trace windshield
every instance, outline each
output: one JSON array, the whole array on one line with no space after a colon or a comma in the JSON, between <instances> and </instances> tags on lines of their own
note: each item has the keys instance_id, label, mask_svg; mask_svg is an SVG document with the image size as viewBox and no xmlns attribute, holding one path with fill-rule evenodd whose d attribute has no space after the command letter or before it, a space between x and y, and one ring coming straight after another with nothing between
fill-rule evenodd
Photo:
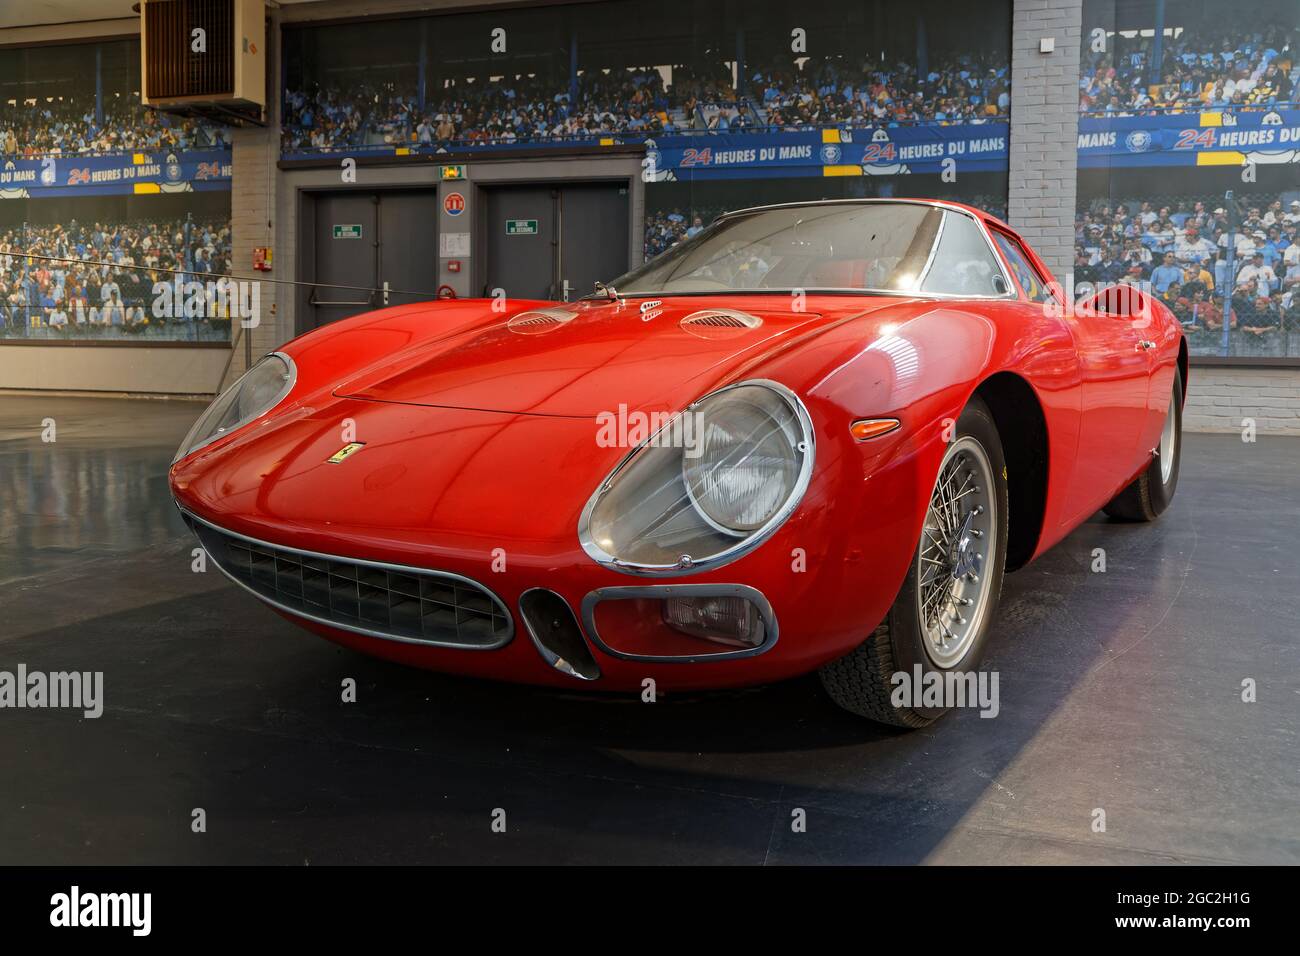
<instances>
[{"instance_id":1,"label":"windshield","mask_svg":"<svg viewBox=\"0 0 1300 956\"><path fill-rule=\"evenodd\" d=\"M609 284L622 295L822 290L989 296L1005 294L1010 289L990 248L974 218L962 212L918 203L887 202L783 207L729 216Z\"/></svg>"}]
</instances>

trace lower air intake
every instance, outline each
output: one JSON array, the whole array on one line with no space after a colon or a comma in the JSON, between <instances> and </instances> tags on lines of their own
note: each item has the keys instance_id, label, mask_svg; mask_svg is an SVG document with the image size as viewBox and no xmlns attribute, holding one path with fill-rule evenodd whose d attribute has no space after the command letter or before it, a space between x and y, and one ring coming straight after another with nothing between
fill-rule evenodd
<instances>
[{"instance_id":1,"label":"lower air intake","mask_svg":"<svg viewBox=\"0 0 1300 956\"><path fill-rule=\"evenodd\" d=\"M471 580L453 574L305 552L253 540L224 531L186 514L185 518L214 562L231 578L269 604L311 620L367 635L400 641L466 649L491 649L505 645L514 633L509 610L494 594Z\"/></svg>"},{"instance_id":2,"label":"lower air intake","mask_svg":"<svg viewBox=\"0 0 1300 956\"><path fill-rule=\"evenodd\" d=\"M552 667L570 676L583 680L597 680L601 672L589 649L574 614L564 599L554 592L541 588L532 588L520 597L520 610L529 633L540 654Z\"/></svg>"}]
</instances>

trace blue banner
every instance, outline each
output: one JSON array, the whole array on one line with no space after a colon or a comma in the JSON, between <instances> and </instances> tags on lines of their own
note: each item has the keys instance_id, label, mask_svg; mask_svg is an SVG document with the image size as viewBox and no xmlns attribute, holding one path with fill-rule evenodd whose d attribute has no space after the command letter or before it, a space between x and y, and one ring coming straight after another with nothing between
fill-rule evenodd
<instances>
[{"instance_id":1,"label":"blue banner","mask_svg":"<svg viewBox=\"0 0 1300 956\"><path fill-rule=\"evenodd\" d=\"M230 150L203 150L159 153L134 152L103 156L53 156L7 159L0 166L0 199L15 199L99 195L175 193L230 189L232 162Z\"/></svg>"},{"instance_id":2,"label":"blue banner","mask_svg":"<svg viewBox=\"0 0 1300 956\"><path fill-rule=\"evenodd\" d=\"M1128 117L1080 117L1078 134L1078 154L1080 168L1123 167L1198 166L1300 163L1300 109L1243 112L1207 112Z\"/></svg>"},{"instance_id":3,"label":"blue banner","mask_svg":"<svg viewBox=\"0 0 1300 956\"><path fill-rule=\"evenodd\" d=\"M1008 158L1008 123L1001 121L986 124L867 128L661 137L647 142L647 177L659 180L763 177L787 175L804 176L890 176L923 173L994 171L1006 169Z\"/></svg>"},{"instance_id":4,"label":"blue banner","mask_svg":"<svg viewBox=\"0 0 1300 956\"><path fill-rule=\"evenodd\" d=\"M1008 153L1008 124L1006 119L982 124L916 126L731 133L694 132L661 134L651 138L631 133L611 133L585 140L400 146L356 146L282 153L284 161L308 161L340 156L387 155L492 154L503 150L548 151L584 146L646 145L646 180L669 181L684 179L766 178L788 176L902 175L914 173L941 173L955 162L955 171L997 171L1006 169Z\"/></svg>"}]
</instances>

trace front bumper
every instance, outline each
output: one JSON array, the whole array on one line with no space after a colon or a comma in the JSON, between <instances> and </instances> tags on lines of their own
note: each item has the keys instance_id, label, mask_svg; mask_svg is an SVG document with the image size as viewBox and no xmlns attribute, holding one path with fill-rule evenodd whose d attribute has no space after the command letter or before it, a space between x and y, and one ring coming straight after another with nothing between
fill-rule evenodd
<instances>
[{"instance_id":1,"label":"front bumper","mask_svg":"<svg viewBox=\"0 0 1300 956\"><path fill-rule=\"evenodd\" d=\"M309 550L287 543L287 535L238 532L178 501L182 516L222 574L295 624L335 642L372 655L428 669L521 683L638 692L653 678L659 691L706 689L761 684L807 672L849 649L826 643L826 633L792 624L799 643L788 640L775 606L760 587L724 581L625 585L627 578L598 567L562 570L513 567L491 576L425 568L409 564L349 556L346 548ZM762 643L753 647L728 646L673 631L656 615L644 614L635 621L631 638L621 634L628 615L597 620L602 608L627 608L676 596L736 595L752 602L763 620ZM539 591L556 599L543 608L536 605ZM641 653L636 649L661 646L669 653ZM563 621L562 605L572 620Z\"/></svg>"}]
</instances>

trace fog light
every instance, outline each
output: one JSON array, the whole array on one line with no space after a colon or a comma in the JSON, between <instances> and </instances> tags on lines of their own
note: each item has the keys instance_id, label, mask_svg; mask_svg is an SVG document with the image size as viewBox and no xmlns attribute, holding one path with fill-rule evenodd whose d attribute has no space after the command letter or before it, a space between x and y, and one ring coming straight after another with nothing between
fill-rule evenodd
<instances>
[{"instance_id":1,"label":"fog light","mask_svg":"<svg viewBox=\"0 0 1300 956\"><path fill-rule=\"evenodd\" d=\"M663 619L667 625L686 634L725 645L744 648L758 647L763 644L765 635L764 623L757 607L745 598L729 596L675 597L665 600L663 607Z\"/></svg>"}]
</instances>

